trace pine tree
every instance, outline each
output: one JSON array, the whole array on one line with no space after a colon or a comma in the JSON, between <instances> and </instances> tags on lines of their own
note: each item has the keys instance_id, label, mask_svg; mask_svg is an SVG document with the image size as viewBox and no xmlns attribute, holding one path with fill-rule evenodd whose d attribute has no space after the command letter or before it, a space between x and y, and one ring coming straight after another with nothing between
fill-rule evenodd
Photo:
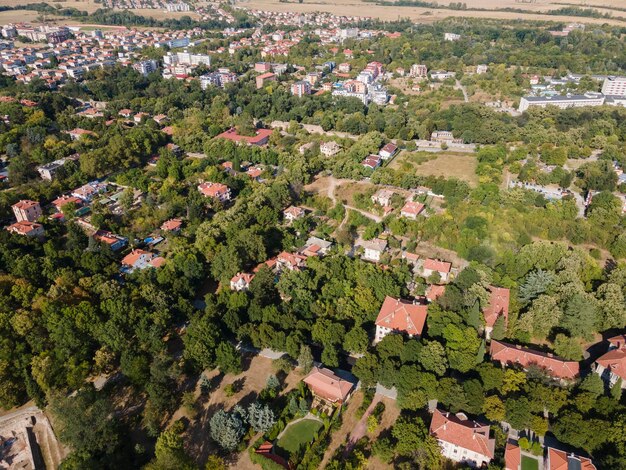
<instances>
[{"instance_id":1,"label":"pine tree","mask_svg":"<svg viewBox=\"0 0 626 470\"><path fill-rule=\"evenodd\" d=\"M297 360L298 362L298 366L302 368L304 373L307 374L309 373L313 366L313 356L310 347L306 345L302 345L300 349L300 353Z\"/></svg>"}]
</instances>

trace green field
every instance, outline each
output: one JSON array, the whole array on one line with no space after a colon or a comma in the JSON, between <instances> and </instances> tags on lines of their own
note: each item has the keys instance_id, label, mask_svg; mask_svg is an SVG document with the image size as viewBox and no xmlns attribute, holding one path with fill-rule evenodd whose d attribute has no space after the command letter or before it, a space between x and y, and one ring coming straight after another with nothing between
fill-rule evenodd
<instances>
[{"instance_id":1,"label":"green field","mask_svg":"<svg viewBox=\"0 0 626 470\"><path fill-rule=\"evenodd\" d=\"M538 470L538 461L534 458L533 458L526 456L522 456L521 463L521 469L524 470Z\"/></svg>"},{"instance_id":2,"label":"green field","mask_svg":"<svg viewBox=\"0 0 626 470\"><path fill-rule=\"evenodd\" d=\"M322 427L322 423L316 420L306 419L299 422L289 427L288 428L278 441L277 446L290 454L297 451L301 446L311 441L318 430Z\"/></svg>"}]
</instances>

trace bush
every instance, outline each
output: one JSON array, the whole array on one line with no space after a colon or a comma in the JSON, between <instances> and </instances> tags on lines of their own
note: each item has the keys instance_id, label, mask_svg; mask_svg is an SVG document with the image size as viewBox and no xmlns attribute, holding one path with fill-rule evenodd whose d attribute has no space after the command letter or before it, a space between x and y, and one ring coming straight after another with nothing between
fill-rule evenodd
<instances>
[{"instance_id":1,"label":"bush","mask_svg":"<svg viewBox=\"0 0 626 470\"><path fill-rule=\"evenodd\" d=\"M529 450L531 446L527 438L523 437L518 440L518 444L521 449L525 450Z\"/></svg>"}]
</instances>

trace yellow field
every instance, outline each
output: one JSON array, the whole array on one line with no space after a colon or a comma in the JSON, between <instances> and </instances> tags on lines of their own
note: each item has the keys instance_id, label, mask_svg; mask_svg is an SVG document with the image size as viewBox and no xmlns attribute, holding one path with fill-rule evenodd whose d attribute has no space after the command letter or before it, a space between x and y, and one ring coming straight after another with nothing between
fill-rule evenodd
<instances>
[{"instance_id":1,"label":"yellow field","mask_svg":"<svg viewBox=\"0 0 626 470\"><path fill-rule=\"evenodd\" d=\"M390 162L389 168L422 176L443 176L447 178L455 178L466 181L472 186L476 186L478 182L478 178L476 174L477 161L474 155L468 154L447 152L433 153L422 152L412 153L404 151Z\"/></svg>"},{"instance_id":2,"label":"yellow field","mask_svg":"<svg viewBox=\"0 0 626 470\"><path fill-rule=\"evenodd\" d=\"M524 3L513 0L464 0L468 7L485 8L515 8L537 12L528 14L494 11L463 11L414 7L400 7L396 8L376 5L358 0L303 0L303 3L282 3L278 0L244 0L237 2L237 6L253 9L276 11L310 12L323 11L346 16L364 16L377 18L388 21L396 20L400 18L408 18L421 22L431 22L450 17L467 17L501 19L518 19L574 22L604 24L625 24L622 20L564 16L555 16L540 14L543 12L560 8L566 3L578 4L582 7L595 4L606 6L625 7L624 0L596 0L572 0L537 0L533 3ZM626 12L615 11L599 7L592 7L603 12L609 13L617 17L626 17ZM452 2L439 0L440 5Z\"/></svg>"}]
</instances>

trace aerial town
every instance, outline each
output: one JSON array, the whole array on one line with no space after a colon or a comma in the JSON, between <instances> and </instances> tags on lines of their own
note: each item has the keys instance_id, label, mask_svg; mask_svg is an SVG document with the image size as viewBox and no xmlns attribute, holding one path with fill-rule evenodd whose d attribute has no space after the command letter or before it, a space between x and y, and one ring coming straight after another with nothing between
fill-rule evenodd
<instances>
[{"instance_id":1,"label":"aerial town","mask_svg":"<svg viewBox=\"0 0 626 470\"><path fill-rule=\"evenodd\" d=\"M506 8L484 9L469 3L358 1L360 8L286 1L213 3L178 0L89 0L0 6L0 469L85 469L208 470L234 469L609 470L626 468L626 158L626 19L620 8L578 4L535 12L531 3L509 1ZM431 15L409 16L413 8L426 9Z\"/></svg>"}]
</instances>

